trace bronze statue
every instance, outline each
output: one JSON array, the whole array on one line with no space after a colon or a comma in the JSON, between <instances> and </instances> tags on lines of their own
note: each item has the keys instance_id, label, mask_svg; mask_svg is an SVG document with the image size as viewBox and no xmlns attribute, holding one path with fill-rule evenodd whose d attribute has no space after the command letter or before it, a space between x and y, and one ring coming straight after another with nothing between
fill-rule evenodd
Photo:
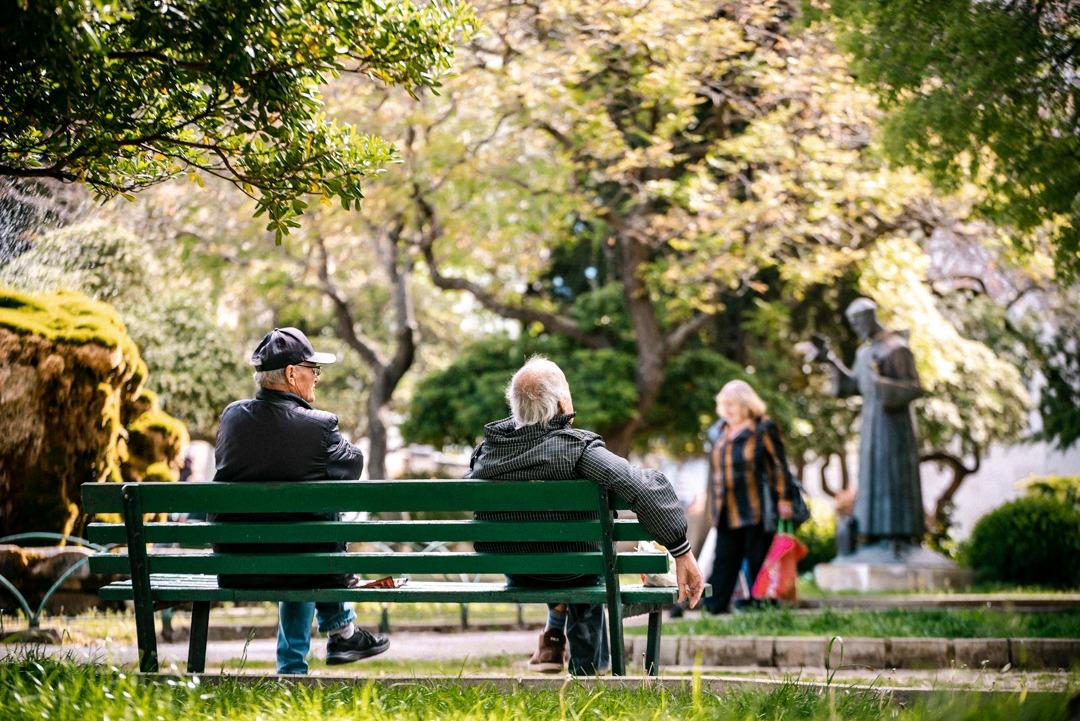
<instances>
[{"instance_id":1,"label":"bronze statue","mask_svg":"<svg viewBox=\"0 0 1080 721\"><path fill-rule=\"evenodd\" d=\"M833 392L837 397L862 396L858 486L855 508L858 535L863 543L897 555L912 544L918 544L926 529L920 484L918 446L910 403L923 394L906 333L887 330L878 323L874 301L860 297L847 308L844 315L861 342L852 368L847 368L832 352L826 339L815 335L809 350L809 360L830 364L833 375Z\"/></svg>"}]
</instances>

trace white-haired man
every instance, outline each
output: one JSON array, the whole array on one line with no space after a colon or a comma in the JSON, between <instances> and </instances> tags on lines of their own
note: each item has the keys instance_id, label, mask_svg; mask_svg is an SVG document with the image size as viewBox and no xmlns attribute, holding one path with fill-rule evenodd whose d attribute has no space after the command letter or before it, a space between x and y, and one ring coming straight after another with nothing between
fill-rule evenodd
<instances>
[{"instance_id":1,"label":"white-haired man","mask_svg":"<svg viewBox=\"0 0 1080 721\"><path fill-rule=\"evenodd\" d=\"M585 478L594 481L628 501L646 530L675 556L680 601L687 600L695 607L703 592L704 580L686 539L686 518L670 482L658 471L639 468L607 450L601 437L593 432L572 428L574 413L569 385L559 366L540 356L531 359L515 373L506 391L512 417L486 424L483 440L472 453L468 478L512 480ZM564 655L569 642L569 671L577 676L601 673L610 664L603 604L550 604L548 622L529 665L534 671L561 672ZM561 550L569 552L596 550L595 546L582 542L518 543L476 543L477 550L487 552L520 552ZM596 516L592 512L539 511L535 512L477 512L476 517L483 520L577 520ZM598 576L569 575L510 576L511 585L542 587L571 587L601 582Z\"/></svg>"}]
</instances>

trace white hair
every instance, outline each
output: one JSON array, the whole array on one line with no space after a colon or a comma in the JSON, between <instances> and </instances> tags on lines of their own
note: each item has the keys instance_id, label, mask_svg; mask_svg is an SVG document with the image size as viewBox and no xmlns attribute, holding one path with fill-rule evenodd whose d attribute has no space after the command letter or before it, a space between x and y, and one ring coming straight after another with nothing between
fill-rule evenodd
<instances>
[{"instance_id":1,"label":"white hair","mask_svg":"<svg viewBox=\"0 0 1080 721\"><path fill-rule=\"evenodd\" d=\"M546 424L558 414L559 401L570 398L570 389L563 373L557 364L539 355L531 358L515 373L506 389L506 396L516 428L537 424Z\"/></svg>"},{"instance_id":2,"label":"white hair","mask_svg":"<svg viewBox=\"0 0 1080 721\"><path fill-rule=\"evenodd\" d=\"M258 386L263 387L270 385L287 385L287 381L285 368L261 371L255 371L253 375L254 381Z\"/></svg>"},{"instance_id":3,"label":"white hair","mask_svg":"<svg viewBox=\"0 0 1080 721\"><path fill-rule=\"evenodd\" d=\"M767 411L767 406L749 383L737 379L727 383L716 396L716 401L718 405L722 399L729 398L741 404L752 418L759 420L765 416Z\"/></svg>"}]
</instances>

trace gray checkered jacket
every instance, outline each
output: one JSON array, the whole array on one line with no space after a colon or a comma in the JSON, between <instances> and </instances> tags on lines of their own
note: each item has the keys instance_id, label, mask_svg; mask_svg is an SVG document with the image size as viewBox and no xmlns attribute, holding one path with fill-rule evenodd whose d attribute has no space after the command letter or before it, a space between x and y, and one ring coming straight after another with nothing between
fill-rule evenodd
<instances>
[{"instance_id":1,"label":"gray checkered jacket","mask_svg":"<svg viewBox=\"0 0 1080 721\"><path fill-rule=\"evenodd\" d=\"M483 439L472 454L468 478L507 480L589 479L626 500L647 532L675 556L683 555L691 549L686 537L687 526L684 512L668 479L658 471L637 467L607 449L602 438L593 432L571 428L571 416L558 416L544 426L537 424L516 428L512 419L508 418L486 424ZM475 518L483 520L577 520L597 517L594 512L537 511L533 512L477 512ZM477 551L521 552L561 550L570 551L596 550L585 543L553 543L477 544Z\"/></svg>"}]
</instances>

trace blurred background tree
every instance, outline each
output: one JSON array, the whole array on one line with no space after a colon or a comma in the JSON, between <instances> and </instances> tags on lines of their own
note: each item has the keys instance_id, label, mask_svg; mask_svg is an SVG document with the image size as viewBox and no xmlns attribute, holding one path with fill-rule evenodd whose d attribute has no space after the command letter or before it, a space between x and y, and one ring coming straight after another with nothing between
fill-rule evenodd
<instances>
[{"instance_id":1,"label":"blurred background tree","mask_svg":"<svg viewBox=\"0 0 1080 721\"><path fill-rule=\"evenodd\" d=\"M1059 269L1069 277L1080 271L1080 91L1077 60L1080 55L1080 7L1075 2L1031 0L945 0L930 2L889 2L881 0L830 0L810 3L838 22L842 47L853 55L852 74L876 92L887 112L881 124L883 147L891 158L920 168L948 191L973 180L986 190L977 209L999 224L1016 227L1015 242L1023 248L1036 241L1027 232L1045 227Z\"/></svg>"},{"instance_id":2,"label":"blurred background tree","mask_svg":"<svg viewBox=\"0 0 1080 721\"><path fill-rule=\"evenodd\" d=\"M707 17L694 2L632 8L615 3L595 2L494 9L481 13L491 29L470 46L465 63L488 84L490 115L474 132L497 137L465 204L453 183L433 192L419 187L415 196L429 233L421 248L435 286L468 293L490 311L521 323L523 335L560 335L580 347L633 353L626 375L609 383L631 382L633 403L622 414L611 411L597 425L615 451L626 453L640 436L665 442L664 413L653 412L664 391L668 369L696 345L699 351L681 374L713 382L724 358L744 368L751 364L743 315L771 293L797 301L811 286L833 282L877 238L920 223L918 202L929 189L916 175L884 166L869 147L873 100L854 86L823 27L794 31L791 5L732 4ZM710 391L681 413L698 429L713 410ZM706 362L702 351L712 343L722 357ZM775 395L786 397L799 386L780 383ZM447 85L445 96L453 99L457 86ZM529 160L543 157L530 172Z\"/></svg>"}]
</instances>

